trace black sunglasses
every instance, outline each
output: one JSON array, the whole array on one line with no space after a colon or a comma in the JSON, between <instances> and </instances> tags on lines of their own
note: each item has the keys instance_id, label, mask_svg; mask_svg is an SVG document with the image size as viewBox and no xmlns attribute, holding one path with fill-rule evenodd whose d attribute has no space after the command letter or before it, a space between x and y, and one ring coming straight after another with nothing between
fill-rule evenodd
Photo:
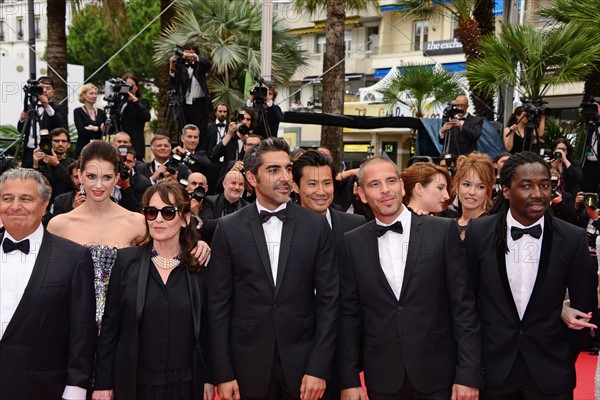
<instances>
[{"instance_id":1,"label":"black sunglasses","mask_svg":"<svg viewBox=\"0 0 600 400\"><path fill-rule=\"evenodd\" d=\"M182 211L174 206L166 206L161 209L156 209L158 208L151 206L143 207L142 211L144 216L148 221L152 221L156 219L159 213L161 213L163 219L169 221L174 219L176 215L177 211Z\"/></svg>"}]
</instances>

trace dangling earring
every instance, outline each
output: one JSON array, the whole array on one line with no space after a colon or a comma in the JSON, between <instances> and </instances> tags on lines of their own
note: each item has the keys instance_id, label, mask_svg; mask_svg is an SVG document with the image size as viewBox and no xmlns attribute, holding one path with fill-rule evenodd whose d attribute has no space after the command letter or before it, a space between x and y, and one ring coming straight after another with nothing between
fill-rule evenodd
<instances>
[{"instance_id":1,"label":"dangling earring","mask_svg":"<svg viewBox=\"0 0 600 400\"><path fill-rule=\"evenodd\" d=\"M85 193L84 187L83 183L80 183L80 193L83 194Z\"/></svg>"},{"instance_id":2,"label":"dangling earring","mask_svg":"<svg viewBox=\"0 0 600 400\"><path fill-rule=\"evenodd\" d=\"M484 198L483 210L485 210L483 211L487 210L487 198L488 197Z\"/></svg>"}]
</instances>

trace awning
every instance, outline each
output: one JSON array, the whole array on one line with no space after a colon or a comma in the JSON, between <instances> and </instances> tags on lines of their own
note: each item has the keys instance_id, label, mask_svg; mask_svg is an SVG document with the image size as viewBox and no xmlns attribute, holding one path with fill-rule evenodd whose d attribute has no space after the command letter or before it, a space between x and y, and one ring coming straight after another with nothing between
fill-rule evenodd
<instances>
[{"instance_id":1,"label":"awning","mask_svg":"<svg viewBox=\"0 0 600 400\"><path fill-rule=\"evenodd\" d=\"M452 63L446 63L442 64L442 66L446 71L455 73L459 73L466 72L466 63L464 62L456 62Z\"/></svg>"},{"instance_id":2,"label":"awning","mask_svg":"<svg viewBox=\"0 0 600 400\"><path fill-rule=\"evenodd\" d=\"M384 13L385 12L391 12L400 10L406 8L406 6L397 4L391 4L389 5L385 5L380 7L380 12ZM495 0L494 15L497 16L501 16L503 13L504 0ZM450 3L450 0L435 0L431 3L435 5L440 4Z\"/></svg>"}]
</instances>

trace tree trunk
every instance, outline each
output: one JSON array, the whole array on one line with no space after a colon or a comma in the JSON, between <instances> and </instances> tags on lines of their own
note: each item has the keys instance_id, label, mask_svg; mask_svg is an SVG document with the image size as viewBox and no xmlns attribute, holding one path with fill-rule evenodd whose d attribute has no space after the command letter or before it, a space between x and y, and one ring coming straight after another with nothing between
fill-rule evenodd
<instances>
[{"instance_id":1,"label":"tree trunk","mask_svg":"<svg viewBox=\"0 0 600 400\"><path fill-rule=\"evenodd\" d=\"M473 18L477 21L481 37L485 37L487 35L493 35L495 30L494 0L478 0L473 11ZM486 116L491 122L494 117L493 106L494 108L494 100L493 96L484 94L482 91L471 88L471 101L475 108L477 116ZM479 43L477 43L477 50L475 54L476 59L480 57L481 53L479 49Z\"/></svg>"},{"instance_id":2,"label":"tree trunk","mask_svg":"<svg viewBox=\"0 0 600 400\"><path fill-rule=\"evenodd\" d=\"M47 48L46 48L48 71L47 76L54 80L55 86L55 94L53 100L56 102L60 102L64 105L68 116L67 87L66 83L67 79L67 51L66 28L65 18L66 12L66 0L49 0L47 8ZM69 124L65 121L65 127Z\"/></svg>"},{"instance_id":3,"label":"tree trunk","mask_svg":"<svg viewBox=\"0 0 600 400\"><path fill-rule=\"evenodd\" d=\"M327 0L326 47L323 57L323 70L324 74L323 81L322 104L322 109L324 113L343 114L344 100L345 76L345 65L344 61L345 55L344 30L345 12L345 0ZM328 147L332 152L335 167L340 167L342 158L343 132L342 127L323 126L321 133L321 145Z\"/></svg>"},{"instance_id":4,"label":"tree trunk","mask_svg":"<svg viewBox=\"0 0 600 400\"><path fill-rule=\"evenodd\" d=\"M159 89L158 98L158 113L157 115L158 119L157 132L155 133L169 135L170 132L167 131L166 120L164 117L168 102L168 92L171 88L169 70L167 64L167 59L165 63L158 66L160 70L159 77L157 84ZM166 12L162 14L160 19L161 29L161 34L165 32L175 15L175 10L172 5ZM161 11L166 9L172 2L172 0L161 0Z\"/></svg>"}]
</instances>

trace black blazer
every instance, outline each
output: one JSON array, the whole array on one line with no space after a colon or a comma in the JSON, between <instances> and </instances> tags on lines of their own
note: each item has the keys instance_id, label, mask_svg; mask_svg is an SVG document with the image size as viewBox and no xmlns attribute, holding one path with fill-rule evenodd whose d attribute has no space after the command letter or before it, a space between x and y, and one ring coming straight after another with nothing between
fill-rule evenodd
<instances>
[{"instance_id":1,"label":"black blazer","mask_svg":"<svg viewBox=\"0 0 600 400\"><path fill-rule=\"evenodd\" d=\"M220 383L237 379L242 396L261 397L265 395L270 384L275 348L278 349L286 382L293 395L298 397L303 374L329 379L334 355L337 326L338 292L338 277L332 233L325 218L321 215L291 203L287 203L287 218L283 225L276 283L273 279L265 237L255 202L233 214L220 219L213 238L210 269L211 284L209 288L209 320L214 382Z\"/></svg>"},{"instance_id":2,"label":"black blazer","mask_svg":"<svg viewBox=\"0 0 600 400\"><path fill-rule=\"evenodd\" d=\"M139 341L139 331L145 299L147 283L149 278L151 265L150 255L152 247L151 243L144 246L120 249L110 278L105 311L102 322L102 329L96 356L96 390L114 390L115 400L136 399L138 349ZM187 273L193 316L196 348L189 350L194 353L194 398L202 398L204 383L210 382L208 355L208 348L206 317L207 274L204 269L193 273L188 268Z\"/></svg>"},{"instance_id":3,"label":"black blazer","mask_svg":"<svg viewBox=\"0 0 600 400\"><path fill-rule=\"evenodd\" d=\"M217 121L215 121L208 124L206 134L202 135L200 148L206 151L209 156L212 150L216 145L217 143L218 130L216 125ZM225 135L227 132L228 126L228 122L225 120Z\"/></svg>"},{"instance_id":4,"label":"black blazer","mask_svg":"<svg viewBox=\"0 0 600 400\"><path fill-rule=\"evenodd\" d=\"M400 299L397 299L381 267L374 220L345 234L345 249L341 275L340 327L338 337L338 363L341 388L360 387L360 365L364 367L366 387L378 393L391 394L398 392L404 384L404 378L407 374L411 384L420 392L429 392L451 387L454 383L481 388L479 321L476 312L474 294L461 256L459 235L454 222L449 219L425 216L421 217L412 214L410 239ZM360 360L361 326L364 331L362 355Z\"/></svg>"},{"instance_id":5,"label":"black blazer","mask_svg":"<svg viewBox=\"0 0 600 400\"><path fill-rule=\"evenodd\" d=\"M450 141L448 148L449 152L456 157L456 156L470 153L473 151L477 150L477 142L482 133L483 125L483 119L484 118L467 114L461 130L454 126L446 135L450 135L449 139ZM440 143L444 144L444 140L440 138Z\"/></svg>"},{"instance_id":6,"label":"black blazer","mask_svg":"<svg viewBox=\"0 0 600 400\"><path fill-rule=\"evenodd\" d=\"M495 226L498 214L472 219L464 237L469 265L478 281L478 301L480 312L482 340L482 358L484 370L485 387L497 387L504 382L520 353L536 385L549 394L563 394L575 387L574 365L576 354L572 346L572 335L580 332L568 329L561 319L561 310L567 288L572 307L585 312L595 310L597 305L596 288L598 276L588 249L585 231L557 218L553 218L554 230L549 227L547 216L544 229L538 273L531 297L522 320L520 320L507 277L504 249L494 243Z\"/></svg>"},{"instance_id":7,"label":"black blazer","mask_svg":"<svg viewBox=\"0 0 600 400\"><path fill-rule=\"evenodd\" d=\"M91 374L96 343L94 275L94 266L90 252L84 247L45 231L33 271L22 298L0 342L0 399L36 400L41 399L60 400L66 385L88 388Z\"/></svg>"},{"instance_id":8,"label":"black blazer","mask_svg":"<svg viewBox=\"0 0 600 400\"><path fill-rule=\"evenodd\" d=\"M103 109L96 109L96 117L94 122L82 106L77 108L73 111L74 121L78 135L75 150L74 157L78 158L83 147L88 144L92 140L97 139L101 139L103 133L101 129L101 125L106 122L106 115ZM97 131L85 129L85 126L93 125L99 128Z\"/></svg>"},{"instance_id":9,"label":"black blazer","mask_svg":"<svg viewBox=\"0 0 600 400\"><path fill-rule=\"evenodd\" d=\"M154 174L155 170L154 160L144 164L144 167L137 170L140 173L149 179ZM187 167L183 162L178 165L178 180L183 179L187 179L190 173L189 169ZM156 182L152 183L155 184Z\"/></svg>"},{"instance_id":10,"label":"black blazer","mask_svg":"<svg viewBox=\"0 0 600 400\"><path fill-rule=\"evenodd\" d=\"M366 223L366 219L362 215L345 213L334 209L330 207L329 209L331 217L332 228L335 241L336 253L336 259L341 263L344 251L344 234Z\"/></svg>"},{"instance_id":11,"label":"black blazer","mask_svg":"<svg viewBox=\"0 0 600 400\"><path fill-rule=\"evenodd\" d=\"M139 97L137 102L128 101L126 106L121 113L119 122L121 130L129 134L131 138L132 146L136 152L137 160L144 160L145 154L145 142L144 133L145 123L151 119L150 108L148 101Z\"/></svg>"},{"instance_id":12,"label":"black blazer","mask_svg":"<svg viewBox=\"0 0 600 400\"><path fill-rule=\"evenodd\" d=\"M216 228L219 221L222 216L224 208L224 194L218 194L205 197L200 217L201 217L203 224L200 233L203 240L210 244ZM241 198L239 198L235 212L250 204Z\"/></svg>"}]
</instances>

